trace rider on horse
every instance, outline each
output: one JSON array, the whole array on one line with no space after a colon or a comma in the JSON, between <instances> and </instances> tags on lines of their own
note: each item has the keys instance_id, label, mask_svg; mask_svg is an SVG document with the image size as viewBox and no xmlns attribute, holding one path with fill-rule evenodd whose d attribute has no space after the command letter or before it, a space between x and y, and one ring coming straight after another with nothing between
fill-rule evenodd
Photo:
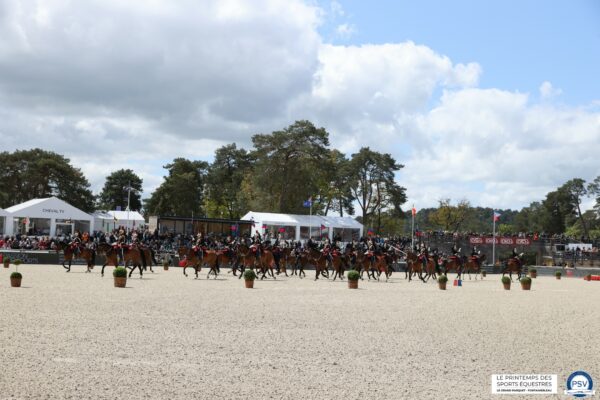
<instances>
[{"instance_id":1,"label":"rider on horse","mask_svg":"<svg viewBox=\"0 0 600 400\"><path fill-rule=\"evenodd\" d=\"M79 255L81 251L81 247L82 241L80 235L80 233L77 229L74 233L73 237L69 245L74 252L74 254Z\"/></svg>"}]
</instances>

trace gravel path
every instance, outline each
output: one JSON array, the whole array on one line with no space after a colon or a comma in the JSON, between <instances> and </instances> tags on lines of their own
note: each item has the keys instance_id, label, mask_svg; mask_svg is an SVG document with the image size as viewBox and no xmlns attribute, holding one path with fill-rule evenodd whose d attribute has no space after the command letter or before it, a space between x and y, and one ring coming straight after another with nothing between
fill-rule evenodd
<instances>
[{"instance_id":1,"label":"gravel path","mask_svg":"<svg viewBox=\"0 0 600 400\"><path fill-rule=\"evenodd\" d=\"M557 373L559 394L564 390L567 375L582 368L600 382L600 352L597 348L600 329L600 282L542 277L534 280L531 292L522 291L517 283L510 292L504 291L497 275L490 275L483 281L464 281L464 286L438 290L436 283L406 282L403 274L397 274L388 282L360 282L360 290L348 290L345 282L290 278L256 282L254 290L243 289L243 282L227 274L217 280L185 278L178 267L129 279L125 290L114 288L111 271L102 279L97 268L89 275L76 265L70 274L55 266L21 266L23 289L10 288L9 274L15 267L0 270L0 398L141 399L404 399L436 399L499 398L490 394L491 373Z\"/></svg>"}]
</instances>

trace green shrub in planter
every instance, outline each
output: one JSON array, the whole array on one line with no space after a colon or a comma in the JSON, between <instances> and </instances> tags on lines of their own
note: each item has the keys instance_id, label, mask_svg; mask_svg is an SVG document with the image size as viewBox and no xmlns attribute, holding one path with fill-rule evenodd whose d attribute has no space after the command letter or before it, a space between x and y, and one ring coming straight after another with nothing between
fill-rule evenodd
<instances>
[{"instance_id":1,"label":"green shrub in planter","mask_svg":"<svg viewBox=\"0 0 600 400\"><path fill-rule=\"evenodd\" d=\"M254 281L256 278L256 273L251 269L246 269L243 274L244 280L250 281Z\"/></svg>"},{"instance_id":2,"label":"green shrub in planter","mask_svg":"<svg viewBox=\"0 0 600 400\"><path fill-rule=\"evenodd\" d=\"M113 277L118 278L126 278L127 276L127 269L123 267L118 267L113 270Z\"/></svg>"},{"instance_id":3,"label":"green shrub in planter","mask_svg":"<svg viewBox=\"0 0 600 400\"><path fill-rule=\"evenodd\" d=\"M20 259L15 259L17 260L14 260L13 264L17 266L23 263L22 262Z\"/></svg>"},{"instance_id":4,"label":"green shrub in planter","mask_svg":"<svg viewBox=\"0 0 600 400\"><path fill-rule=\"evenodd\" d=\"M537 269L535 268L530 268L527 270L531 273L537 273Z\"/></svg>"},{"instance_id":5,"label":"green shrub in planter","mask_svg":"<svg viewBox=\"0 0 600 400\"><path fill-rule=\"evenodd\" d=\"M510 284L511 282L510 278L508 276L504 276L501 278L501 282L504 284Z\"/></svg>"},{"instance_id":6,"label":"green shrub in planter","mask_svg":"<svg viewBox=\"0 0 600 400\"><path fill-rule=\"evenodd\" d=\"M439 275L437 279L438 282L442 282L443 283L448 281L448 279L446 275Z\"/></svg>"},{"instance_id":7,"label":"green shrub in planter","mask_svg":"<svg viewBox=\"0 0 600 400\"><path fill-rule=\"evenodd\" d=\"M13 272L12 274L11 272L10 278L13 279L22 279L22 274L18 272Z\"/></svg>"},{"instance_id":8,"label":"green shrub in planter","mask_svg":"<svg viewBox=\"0 0 600 400\"><path fill-rule=\"evenodd\" d=\"M524 284L531 284L532 281L530 277L524 277L520 279L520 282Z\"/></svg>"},{"instance_id":9,"label":"green shrub in planter","mask_svg":"<svg viewBox=\"0 0 600 400\"><path fill-rule=\"evenodd\" d=\"M555 276L560 278L562 275L561 271L556 271L555 274Z\"/></svg>"},{"instance_id":10,"label":"green shrub in planter","mask_svg":"<svg viewBox=\"0 0 600 400\"><path fill-rule=\"evenodd\" d=\"M351 281L355 281L359 280L360 276L359 272L355 270L351 270L348 272L347 279Z\"/></svg>"}]
</instances>

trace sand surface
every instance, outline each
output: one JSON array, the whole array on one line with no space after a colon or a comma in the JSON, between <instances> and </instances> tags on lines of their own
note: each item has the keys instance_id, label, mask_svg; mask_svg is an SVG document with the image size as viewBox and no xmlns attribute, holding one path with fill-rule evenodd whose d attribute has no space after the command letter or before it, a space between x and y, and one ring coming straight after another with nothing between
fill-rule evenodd
<instances>
[{"instance_id":1,"label":"sand surface","mask_svg":"<svg viewBox=\"0 0 600 400\"><path fill-rule=\"evenodd\" d=\"M185 278L178 267L165 271L156 267L155 273L129 279L125 290L114 288L111 270L102 278L97 267L88 275L78 265L68 274L59 266L21 266L23 288L10 289L9 278L10 270L0 268L0 398L141 399L439 399L500 398L490 393L491 373L558 373L558 391L562 394L568 374L582 368L600 383L600 282L586 282L581 279L542 277L534 280L531 292L522 291L516 281L511 291L504 291L497 275L490 275L482 281L464 281L464 286L438 290L436 283L406 282L403 274L396 273L389 282L360 282L360 290L348 290L345 282L321 280L313 281L314 271L309 271L309 279L287 278L256 282L255 290L244 289L243 282L227 274L217 280Z\"/></svg>"}]
</instances>

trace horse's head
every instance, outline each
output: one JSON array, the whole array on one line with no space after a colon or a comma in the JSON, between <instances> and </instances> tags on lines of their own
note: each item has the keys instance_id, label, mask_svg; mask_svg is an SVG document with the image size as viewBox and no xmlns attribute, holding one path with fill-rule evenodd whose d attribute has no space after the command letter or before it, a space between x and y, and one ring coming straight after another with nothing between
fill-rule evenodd
<instances>
[{"instance_id":1,"label":"horse's head","mask_svg":"<svg viewBox=\"0 0 600 400\"><path fill-rule=\"evenodd\" d=\"M178 254L179 258L184 258L182 257L187 256L189 248L188 250L188 248L184 246L180 246L178 249Z\"/></svg>"}]
</instances>

